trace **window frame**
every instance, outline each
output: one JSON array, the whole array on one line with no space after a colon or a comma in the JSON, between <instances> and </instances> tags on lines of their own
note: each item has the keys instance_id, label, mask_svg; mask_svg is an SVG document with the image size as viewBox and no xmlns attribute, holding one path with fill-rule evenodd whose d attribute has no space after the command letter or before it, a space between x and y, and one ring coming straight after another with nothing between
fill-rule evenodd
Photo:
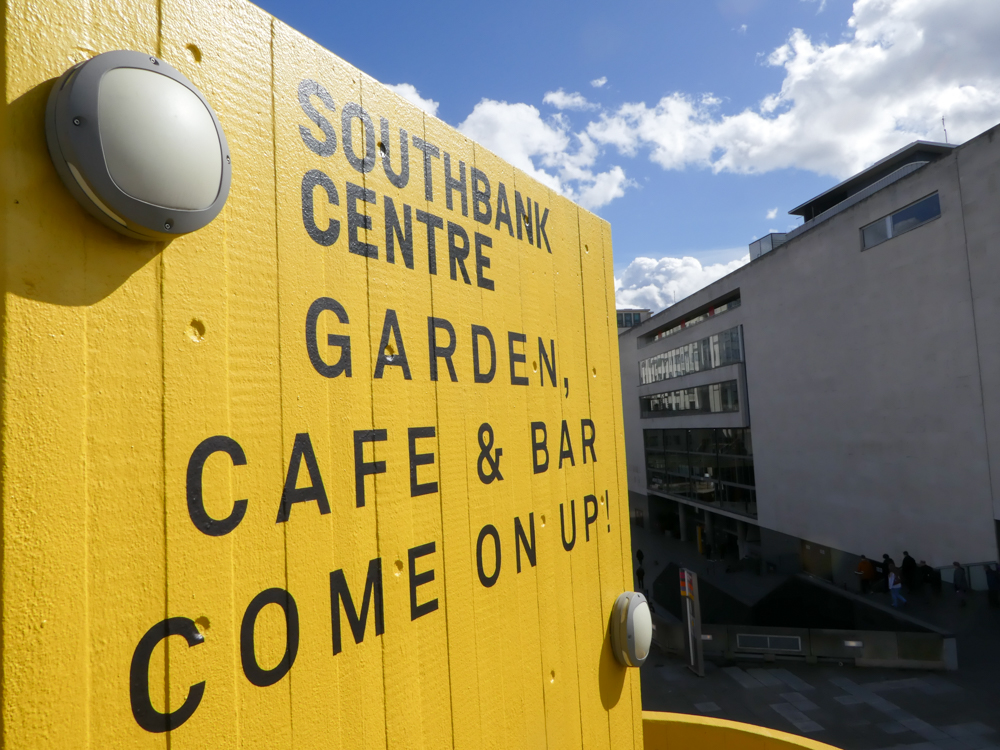
<instances>
[{"instance_id":1,"label":"window frame","mask_svg":"<svg viewBox=\"0 0 1000 750\"><path fill-rule=\"evenodd\" d=\"M940 198L939 191L934 191L880 218L861 227L859 231L862 252L875 248L895 238L926 225L940 218L943 214ZM937 215L894 234L893 229L893 218L907 210L935 198L937 199ZM866 245L865 231L871 227L879 224L880 222L884 223L885 238L871 245Z\"/></svg>"}]
</instances>

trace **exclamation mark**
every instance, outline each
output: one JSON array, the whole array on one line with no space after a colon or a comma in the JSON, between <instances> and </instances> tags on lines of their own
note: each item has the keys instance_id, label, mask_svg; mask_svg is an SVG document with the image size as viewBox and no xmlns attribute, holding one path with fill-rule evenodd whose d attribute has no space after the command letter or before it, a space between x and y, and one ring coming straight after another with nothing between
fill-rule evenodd
<instances>
[{"instance_id":1,"label":"exclamation mark","mask_svg":"<svg viewBox=\"0 0 1000 750\"><path fill-rule=\"evenodd\" d=\"M608 519L610 521L610 512L608 491L606 489L605 494L605 503ZM611 530L610 522L606 526L609 533Z\"/></svg>"}]
</instances>

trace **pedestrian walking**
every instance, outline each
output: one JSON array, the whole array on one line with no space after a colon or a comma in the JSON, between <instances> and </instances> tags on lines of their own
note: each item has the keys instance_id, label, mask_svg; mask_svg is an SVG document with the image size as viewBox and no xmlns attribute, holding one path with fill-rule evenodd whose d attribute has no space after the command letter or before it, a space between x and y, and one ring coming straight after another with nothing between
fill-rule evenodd
<instances>
[{"instance_id":1,"label":"pedestrian walking","mask_svg":"<svg viewBox=\"0 0 1000 750\"><path fill-rule=\"evenodd\" d=\"M1000 607L1000 572L996 563L986 565L985 569L988 591L989 603L991 607Z\"/></svg>"},{"instance_id":2,"label":"pedestrian walking","mask_svg":"<svg viewBox=\"0 0 1000 750\"><path fill-rule=\"evenodd\" d=\"M644 555L640 547L636 552L636 556L640 566L642 565L644 557Z\"/></svg>"},{"instance_id":3,"label":"pedestrian walking","mask_svg":"<svg viewBox=\"0 0 1000 750\"><path fill-rule=\"evenodd\" d=\"M892 599L892 607L898 607L900 603L905 604L907 600L903 597L901 592L902 586L901 572L894 564L890 569L888 580L888 586Z\"/></svg>"},{"instance_id":4,"label":"pedestrian walking","mask_svg":"<svg viewBox=\"0 0 1000 750\"><path fill-rule=\"evenodd\" d=\"M875 568L872 562L863 554L855 572L859 577L861 593L866 594L870 594L872 589L872 583L876 576L875 572Z\"/></svg>"},{"instance_id":5,"label":"pedestrian walking","mask_svg":"<svg viewBox=\"0 0 1000 750\"><path fill-rule=\"evenodd\" d=\"M958 561L953 562L954 569L953 576L953 584L960 606L965 606L968 587L968 578L965 570Z\"/></svg>"},{"instance_id":6,"label":"pedestrian walking","mask_svg":"<svg viewBox=\"0 0 1000 750\"><path fill-rule=\"evenodd\" d=\"M640 565L636 570L636 574L638 585L640 591L644 591L644 580L645 572L644 568Z\"/></svg>"}]
</instances>

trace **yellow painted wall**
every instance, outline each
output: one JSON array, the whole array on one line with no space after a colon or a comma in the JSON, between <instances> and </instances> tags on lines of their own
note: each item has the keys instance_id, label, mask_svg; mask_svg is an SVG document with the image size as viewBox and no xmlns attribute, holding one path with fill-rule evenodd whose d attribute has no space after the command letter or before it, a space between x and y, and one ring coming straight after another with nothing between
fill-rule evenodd
<instances>
[{"instance_id":1,"label":"yellow painted wall","mask_svg":"<svg viewBox=\"0 0 1000 750\"><path fill-rule=\"evenodd\" d=\"M7 103L0 123L2 336L2 747L185 748L491 748L642 747L638 672L618 667L608 645L608 620L615 597L632 583L609 227L304 37L241 0L17 0L4 5L2 61ZM76 62L116 48L157 55L182 71L208 98L227 133L233 161L232 191L221 215L205 229L169 243L144 243L119 236L90 218L60 183L46 150L42 112L53 80ZM246 675L245 611L253 599L268 589L286 590L295 601L300 635L292 668L272 685L259 688ZM147 732L134 716L129 673L139 641L166 618L187 618L205 639L193 647L176 635L157 642L148 667L148 694L155 712L176 712L200 682L205 690L191 717L167 733ZM409 181L393 185L378 153L371 171L357 170L346 157L341 114L349 102L365 109L381 142L381 119L389 121L388 164L400 170L400 128L408 139ZM246 463L214 451L202 471L205 512L218 521L245 498L245 516L230 532L215 537L197 529L188 510L189 470L195 448L216 435L236 441ZM364 639L357 644L341 607L332 614L331 573L340 570L359 609L371 560L380 560L385 632L369 612ZM326 378L310 359L305 331L309 307L326 296L343 306L348 324L326 310L317 317L316 352L329 365L341 355L327 335L350 336L352 373ZM300 492L285 521L276 522L295 446L312 449L324 492ZM259 611L252 660L269 671L285 652L286 623L274 602ZM332 205L322 185L311 190L318 233L339 221L339 237L330 245L312 239L303 220L302 178L321 170L338 191ZM356 241L378 246L378 258L349 252L348 183L376 195ZM329 156L306 145L325 136L299 103L304 80L321 85L335 102L330 112L315 93L307 99L330 123L338 143ZM455 329L454 383L443 358L432 381L427 318L447 319ZM397 241L393 264L386 257L387 200L411 217L414 268L408 268ZM493 381L473 381L472 325L492 331L497 355ZM354 434L385 429L386 440L363 444L363 462L385 461L386 472L364 477L364 506L357 503ZM503 479L484 484L479 472L481 424L490 423ZM531 200L532 230L495 223L501 182L514 220L516 195ZM387 309L395 311L409 369L405 376L395 335L382 377L375 377ZM433 453L433 463L417 465L416 480L438 490L412 497L408 429L434 428L434 437L415 439L416 453ZM468 283L449 266L448 222L469 235ZM475 220L472 169L485 173L491 184L489 223ZM531 422L546 423L549 469L534 472ZM491 289L477 284L474 233L487 237ZM445 152L454 177L465 171L467 201L445 195ZM429 272L427 226L417 216L438 216L436 275ZM437 146L429 195L415 137ZM507 332L526 336L513 374L529 384L511 385ZM515 545L515 518L536 540L536 566ZM481 580L476 545L483 529L483 576L489 583L496 567L491 526L501 544L500 573L489 587ZM555 347L555 386L539 354L538 339ZM592 420L596 461L584 453L582 420ZM305 460L289 488L316 487ZM356 155L366 155L362 122L350 121ZM574 452L559 468L563 420ZM537 210L547 213L545 240L538 241ZM340 624L342 651L333 653L334 616Z\"/></svg>"}]
</instances>

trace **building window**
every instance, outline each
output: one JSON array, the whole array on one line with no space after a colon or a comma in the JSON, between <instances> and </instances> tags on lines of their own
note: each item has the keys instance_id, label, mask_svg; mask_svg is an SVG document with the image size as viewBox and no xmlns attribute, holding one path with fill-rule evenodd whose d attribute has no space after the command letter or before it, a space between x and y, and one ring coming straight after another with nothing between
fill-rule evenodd
<instances>
[{"instance_id":1,"label":"building window","mask_svg":"<svg viewBox=\"0 0 1000 750\"><path fill-rule=\"evenodd\" d=\"M617 323L619 328L628 327L632 327L639 324L641 321L641 312L617 312Z\"/></svg>"},{"instance_id":2,"label":"building window","mask_svg":"<svg viewBox=\"0 0 1000 750\"><path fill-rule=\"evenodd\" d=\"M739 410L737 380L732 380L713 384L649 395L640 397L641 417L646 418L681 415L735 412Z\"/></svg>"},{"instance_id":3,"label":"building window","mask_svg":"<svg viewBox=\"0 0 1000 750\"><path fill-rule=\"evenodd\" d=\"M685 319L678 324L670 328L659 331L652 336L651 341L655 341L677 333L690 327L713 317L724 312L732 310L740 306L740 298L736 298L725 303L713 306L704 312L699 314Z\"/></svg>"},{"instance_id":4,"label":"building window","mask_svg":"<svg viewBox=\"0 0 1000 750\"><path fill-rule=\"evenodd\" d=\"M888 216L882 218L862 228L862 249L868 249L938 218L941 214L939 195L935 193Z\"/></svg>"},{"instance_id":5,"label":"building window","mask_svg":"<svg viewBox=\"0 0 1000 750\"><path fill-rule=\"evenodd\" d=\"M644 433L648 489L656 493L676 496L751 517L757 515L751 436L750 429L682 429L652 430L646 429Z\"/></svg>"},{"instance_id":6,"label":"building window","mask_svg":"<svg viewBox=\"0 0 1000 750\"><path fill-rule=\"evenodd\" d=\"M707 370L743 361L741 329L737 326L725 331L643 360L639 364L640 384L644 385L700 371Z\"/></svg>"}]
</instances>

